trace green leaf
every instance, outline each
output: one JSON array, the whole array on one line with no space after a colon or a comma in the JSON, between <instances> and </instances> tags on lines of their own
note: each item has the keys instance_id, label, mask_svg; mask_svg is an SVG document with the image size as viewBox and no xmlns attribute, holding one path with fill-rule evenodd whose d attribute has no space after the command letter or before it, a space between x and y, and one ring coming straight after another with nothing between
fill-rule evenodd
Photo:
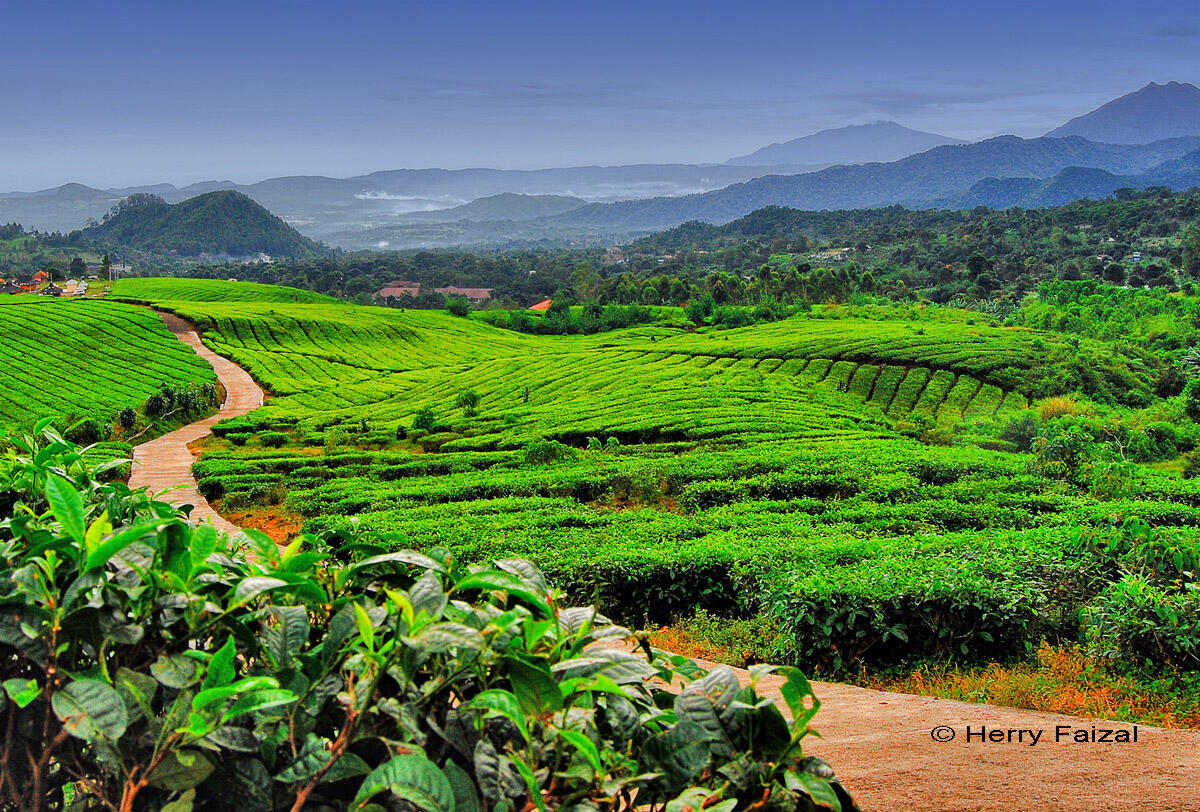
<instances>
[{"instance_id":1,"label":"green leaf","mask_svg":"<svg viewBox=\"0 0 1200 812\"><path fill-rule=\"evenodd\" d=\"M86 741L102 738L114 744L124 733L128 725L128 713L121 695L113 688L105 683L93 680L76 680L52 695L52 706L56 715L70 734Z\"/></svg>"},{"instance_id":2,"label":"green leaf","mask_svg":"<svg viewBox=\"0 0 1200 812\"><path fill-rule=\"evenodd\" d=\"M469 575L454 584L454 591L460 591L476 589L490 591L503 591L520 599L544 616L548 616L550 611L545 599L529 588L520 578L499 570L484 570Z\"/></svg>"},{"instance_id":3,"label":"green leaf","mask_svg":"<svg viewBox=\"0 0 1200 812\"><path fill-rule=\"evenodd\" d=\"M194 789L189 789L177 799L162 806L159 812L192 812L194 803L195 793Z\"/></svg>"},{"instance_id":4,"label":"green leaf","mask_svg":"<svg viewBox=\"0 0 1200 812\"><path fill-rule=\"evenodd\" d=\"M50 475L46 481L46 496L53 514L67 536L76 542L82 544L85 537L84 508L80 495L68 481L58 475Z\"/></svg>"},{"instance_id":5,"label":"green leaf","mask_svg":"<svg viewBox=\"0 0 1200 812\"><path fill-rule=\"evenodd\" d=\"M528 743L530 737L525 716L517 699L512 693L498 689L490 689L480 693L467 704L467 708L484 710L486 716L499 715L511 720Z\"/></svg>"},{"instance_id":6,"label":"green leaf","mask_svg":"<svg viewBox=\"0 0 1200 812\"><path fill-rule=\"evenodd\" d=\"M255 576L246 578L239 582L234 592L234 606L244 605L263 593L275 590L289 585L287 581L278 578L265 576Z\"/></svg>"},{"instance_id":7,"label":"green leaf","mask_svg":"<svg viewBox=\"0 0 1200 812\"><path fill-rule=\"evenodd\" d=\"M689 723L704 731L704 737L716 757L724 759L734 758L738 749L734 743L735 733L731 728L735 725L734 717L729 717L726 713L741 688L736 675L729 667L722 666L716 668L706 676L689 684L677 697L674 704L677 717L681 723Z\"/></svg>"},{"instance_id":8,"label":"green leaf","mask_svg":"<svg viewBox=\"0 0 1200 812\"><path fill-rule=\"evenodd\" d=\"M241 698L231 706L222 718L222 724L240 715L264 710L274 707L290 704L299 698L289 690L279 689L281 690L260 690Z\"/></svg>"},{"instance_id":9,"label":"green leaf","mask_svg":"<svg viewBox=\"0 0 1200 812\"><path fill-rule=\"evenodd\" d=\"M12 678L4 681L3 686L6 694L19 708L25 708L35 700L42 691L34 679L24 680L17 678Z\"/></svg>"},{"instance_id":10,"label":"green leaf","mask_svg":"<svg viewBox=\"0 0 1200 812\"><path fill-rule=\"evenodd\" d=\"M469 651L480 651L487 645L479 631L462 624L447 622L428 624L413 636L404 638L405 643L427 653L442 653L455 649L465 649Z\"/></svg>"},{"instance_id":11,"label":"green leaf","mask_svg":"<svg viewBox=\"0 0 1200 812\"><path fill-rule=\"evenodd\" d=\"M135 526L121 531L101 541L93 548L89 548L83 568L84 572L104 565L115 555L126 547L154 531L154 526Z\"/></svg>"},{"instance_id":12,"label":"green leaf","mask_svg":"<svg viewBox=\"0 0 1200 812\"><path fill-rule=\"evenodd\" d=\"M214 702L240 694L246 694L263 689L271 689L278 688L278 681L270 677L261 676L245 678L234 683L227 685L202 689L193 699L192 708L195 712L201 710Z\"/></svg>"},{"instance_id":13,"label":"green leaf","mask_svg":"<svg viewBox=\"0 0 1200 812\"><path fill-rule=\"evenodd\" d=\"M366 610L359 604L355 603L354 606L356 621L359 631L360 637L369 650L374 651L375 636L372 622Z\"/></svg>"},{"instance_id":14,"label":"green leaf","mask_svg":"<svg viewBox=\"0 0 1200 812\"><path fill-rule=\"evenodd\" d=\"M205 780L214 770L214 766L203 753L197 750L182 750L169 753L147 777L147 782L152 786L162 789L177 791L192 789Z\"/></svg>"},{"instance_id":15,"label":"green leaf","mask_svg":"<svg viewBox=\"0 0 1200 812\"><path fill-rule=\"evenodd\" d=\"M202 692L207 689L229 685L233 680L235 673L234 663L236 656L236 647L232 635L227 638L226 643L216 652L211 656L201 688Z\"/></svg>"},{"instance_id":16,"label":"green leaf","mask_svg":"<svg viewBox=\"0 0 1200 812\"><path fill-rule=\"evenodd\" d=\"M393 562L402 563L443 574L447 572L446 568L440 563L429 557L411 550L404 550L370 557L354 564L349 570L353 573L382 563Z\"/></svg>"},{"instance_id":17,"label":"green leaf","mask_svg":"<svg viewBox=\"0 0 1200 812\"><path fill-rule=\"evenodd\" d=\"M506 659L511 687L526 714L538 714L561 710L563 706L562 689L547 669L539 668L512 658Z\"/></svg>"},{"instance_id":18,"label":"green leaf","mask_svg":"<svg viewBox=\"0 0 1200 812\"><path fill-rule=\"evenodd\" d=\"M452 760L448 759L442 769L450 783L453 792L455 803L455 812L482 812L481 802L474 782L469 774Z\"/></svg>"},{"instance_id":19,"label":"green leaf","mask_svg":"<svg viewBox=\"0 0 1200 812\"><path fill-rule=\"evenodd\" d=\"M351 808L355 810L360 809L377 794L386 790L426 812L455 812L455 796L449 780L435 764L423 755L397 755L373 771L363 782Z\"/></svg>"},{"instance_id":20,"label":"green leaf","mask_svg":"<svg viewBox=\"0 0 1200 812\"><path fill-rule=\"evenodd\" d=\"M199 666L193 659L180 655L165 656L161 655L150 667L151 673L159 683L171 688L182 689L195 684L199 676Z\"/></svg>"},{"instance_id":21,"label":"green leaf","mask_svg":"<svg viewBox=\"0 0 1200 812\"><path fill-rule=\"evenodd\" d=\"M825 807L836 812L842 812L842 805L835 790L828 779L805 772L790 772L785 773L785 783L788 789L809 797L815 805Z\"/></svg>"},{"instance_id":22,"label":"green leaf","mask_svg":"<svg viewBox=\"0 0 1200 812\"><path fill-rule=\"evenodd\" d=\"M267 648L278 667L283 668L288 667L297 652L307 643L310 632L310 624L306 608L298 606L272 607L270 612L276 619L276 625L264 630L263 634L267 644Z\"/></svg>"},{"instance_id":23,"label":"green leaf","mask_svg":"<svg viewBox=\"0 0 1200 812\"><path fill-rule=\"evenodd\" d=\"M572 730L558 730L559 735L569 743L584 756L592 767L595 776L604 776L604 771L598 748L585 734Z\"/></svg>"},{"instance_id":24,"label":"green leaf","mask_svg":"<svg viewBox=\"0 0 1200 812\"><path fill-rule=\"evenodd\" d=\"M526 764L520 756L514 753L512 757L514 765L524 780L529 793L530 799L537 807L542 812L546 812L546 808L545 801L542 795L541 789L535 774L529 765Z\"/></svg>"},{"instance_id":25,"label":"green leaf","mask_svg":"<svg viewBox=\"0 0 1200 812\"><path fill-rule=\"evenodd\" d=\"M806 725L816 714L820 705L808 681L799 669L792 667L780 667L777 673L785 677L786 681L780 688L780 693L792 714L794 725ZM811 707L806 707L805 698L812 698Z\"/></svg>"}]
</instances>

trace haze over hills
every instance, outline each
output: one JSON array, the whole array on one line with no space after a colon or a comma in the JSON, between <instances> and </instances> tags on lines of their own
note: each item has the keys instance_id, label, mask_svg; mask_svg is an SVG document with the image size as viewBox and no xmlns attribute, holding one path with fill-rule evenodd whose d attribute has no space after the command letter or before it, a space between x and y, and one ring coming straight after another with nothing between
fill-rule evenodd
<instances>
[{"instance_id":1,"label":"haze over hills","mask_svg":"<svg viewBox=\"0 0 1200 812\"><path fill-rule=\"evenodd\" d=\"M788 164L857 164L894 161L939 146L966 142L931 133L914 130L892 121L879 121L872 123L825 130L785 142L772 144L747 155L733 158L726 162L730 165L753 166Z\"/></svg>"},{"instance_id":2,"label":"haze over hills","mask_svg":"<svg viewBox=\"0 0 1200 812\"><path fill-rule=\"evenodd\" d=\"M662 164L569 167L535 170L460 169L391 170L346 178L289 175L248 184L212 180L179 188L169 184L99 190L73 183L49 190L0 194L0 220L43 230L72 230L104 215L128 194L153 193L171 204L217 190L238 191L265 207L306 235L344 248L515 247L598 244L696 220L724 223L763 206L778 205L814 210L887 206L1053 206L1080 197L1103 197L1124 186L1185 188L1197 182L1194 151L1200 148L1200 88L1176 82L1150 85L1069 122L1042 138L998 137L975 143L952 143L906 154L951 139L886 122L833 129L762 149L722 165ZM1161 132L1186 135L1139 143ZM898 160L872 160L907 153Z\"/></svg>"},{"instance_id":3,"label":"haze over hills","mask_svg":"<svg viewBox=\"0 0 1200 812\"><path fill-rule=\"evenodd\" d=\"M481 198L464 205L431 211L413 212L399 215L398 219L411 221L447 222L472 221L527 220L564 213L588 205L588 201L578 197L558 195L532 195L513 193L503 193Z\"/></svg>"},{"instance_id":4,"label":"haze over hills","mask_svg":"<svg viewBox=\"0 0 1200 812\"><path fill-rule=\"evenodd\" d=\"M243 258L262 254L285 257L315 256L327 252L324 247L303 235L248 197L236 191L223 190L200 195L176 204L168 204L160 198L147 194L136 194L125 199L116 211L102 223L84 230L83 235L89 239L158 254Z\"/></svg>"},{"instance_id":5,"label":"haze over hills","mask_svg":"<svg viewBox=\"0 0 1200 812\"><path fill-rule=\"evenodd\" d=\"M1188 83L1170 82L1161 85L1152 82L1139 90L1116 99L1087 114L1073 119L1048 133L1049 137L1081 136L1093 141L1117 144L1145 144L1164 139L1188 136L1200 136L1200 88Z\"/></svg>"}]
</instances>

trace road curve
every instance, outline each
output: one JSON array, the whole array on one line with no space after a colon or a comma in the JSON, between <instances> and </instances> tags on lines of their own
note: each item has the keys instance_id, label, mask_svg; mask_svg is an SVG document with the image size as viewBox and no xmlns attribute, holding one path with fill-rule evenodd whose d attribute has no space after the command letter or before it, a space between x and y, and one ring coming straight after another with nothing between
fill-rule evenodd
<instances>
[{"instance_id":1,"label":"road curve","mask_svg":"<svg viewBox=\"0 0 1200 812\"><path fill-rule=\"evenodd\" d=\"M263 405L264 392L247 372L231 361L218 355L203 345L193 325L180 317L167 313L161 313L162 320L175 336L192 347L197 354L212 366L226 393L224 403L216 414L139 445L133 449L133 464L129 484L132 488L145 487L155 492L174 487L166 496L166 500L175 504L190 504L195 506L190 518L197 521L210 520L217 529L232 533L239 529L218 514L198 491L190 470L196 456L189 448L189 444L208 435L215 424L221 420L245 414Z\"/></svg>"}]
</instances>

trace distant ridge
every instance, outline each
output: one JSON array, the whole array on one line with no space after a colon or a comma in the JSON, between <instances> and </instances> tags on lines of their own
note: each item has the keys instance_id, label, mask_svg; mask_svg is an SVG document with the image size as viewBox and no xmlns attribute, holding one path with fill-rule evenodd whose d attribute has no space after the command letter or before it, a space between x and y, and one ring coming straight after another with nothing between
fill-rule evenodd
<instances>
[{"instance_id":1,"label":"distant ridge","mask_svg":"<svg viewBox=\"0 0 1200 812\"><path fill-rule=\"evenodd\" d=\"M1200 89L1191 84L1172 81L1161 85L1152 82L1139 90L1116 99L1047 133L1048 137L1080 136L1096 142L1119 144L1145 144L1165 139L1189 136L1200 136Z\"/></svg>"},{"instance_id":2,"label":"distant ridge","mask_svg":"<svg viewBox=\"0 0 1200 812\"><path fill-rule=\"evenodd\" d=\"M879 121L872 123L825 130L779 144L772 144L747 155L729 159L727 165L762 166L797 164L859 164L875 162L891 162L935 147L966 142L931 133L914 130L891 121Z\"/></svg>"}]
</instances>

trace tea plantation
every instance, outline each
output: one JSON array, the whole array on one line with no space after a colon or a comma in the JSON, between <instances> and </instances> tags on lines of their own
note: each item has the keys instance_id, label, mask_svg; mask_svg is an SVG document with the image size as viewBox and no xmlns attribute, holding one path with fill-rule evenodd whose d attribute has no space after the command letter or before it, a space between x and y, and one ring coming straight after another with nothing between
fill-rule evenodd
<instances>
[{"instance_id":1,"label":"tea plantation","mask_svg":"<svg viewBox=\"0 0 1200 812\"><path fill-rule=\"evenodd\" d=\"M443 546L470 561L512 555L532 559L563 584L627 622L660 624L702 610L756 626L769 657L826 673L934 658L976 661L1018 657L1040 640L1089 641L1117 656L1195 667L1200 630L1158 635L1157 620L1198 599L1177 580L1196 560L1200 485L1152 462L1191 448L1193 433L1174 400L1154 397L1152 361L1131 347L998 324L979 314L936 308L824 308L779 322L737 329L683 331L673 322L590 336L530 336L442 313L321 304L200 301L182 296L158 303L200 324L207 344L246 367L274 395L262 410L219 425L194 471L203 492L227 514L245 523L287 517L350 545L360 533L385 534L397 548ZM1070 448L1082 423L1106 425L1124 450L1113 460ZM1030 400L1084 391L1095 399L1064 416L1040 420Z\"/></svg>"},{"instance_id":2,"label":"tea plantation","mask_svg":"<svg viewBox=\"0 0 1200 812\"><path fill-rule=\"evenodd\" d=\"M108 423L121 408L137 408L164 386L179 389L216 381L211 367L169 332L157 314L146 309L105 301L55 301L24 296L0 298L0 422L9 427L29 425L43 416L53 416L70 422L88 418Z\"/></svg>"}]
</instances>

